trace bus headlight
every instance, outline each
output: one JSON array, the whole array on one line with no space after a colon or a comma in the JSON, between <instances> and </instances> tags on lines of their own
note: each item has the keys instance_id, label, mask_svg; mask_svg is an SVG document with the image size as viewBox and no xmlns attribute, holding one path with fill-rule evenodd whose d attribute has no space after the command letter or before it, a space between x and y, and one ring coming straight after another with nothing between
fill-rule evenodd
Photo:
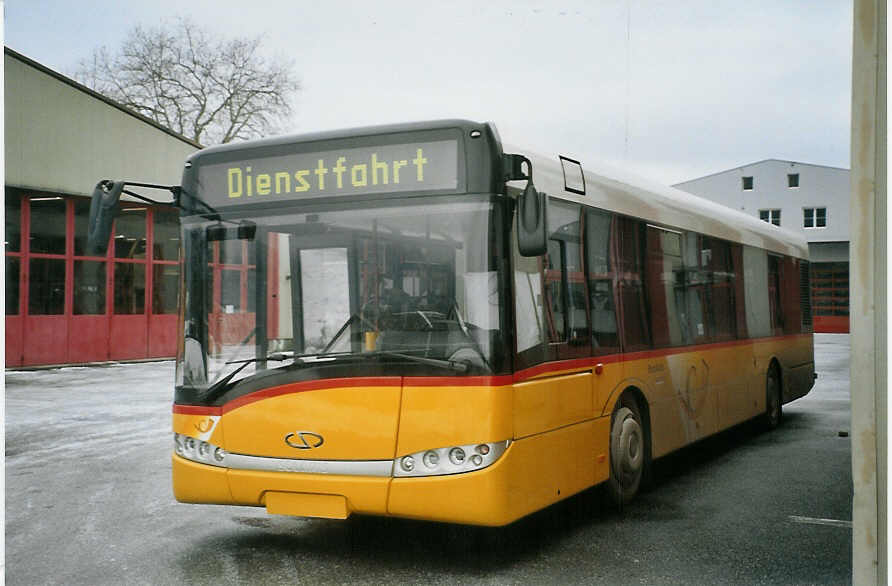
<instances>
[{"instance_id":1,"label":"bus headlight","mask_svg":"<svg viewBox=\"0 0 892 586\"><path fill-rule=\"evenodd\" d=\"M496 462L507 449L510 444L510 440L499 442L479 443L426 450L406 455L396 459L393 468L395 477L414 477L456 474L470 472L486 468ZM419 466L414 465L418 459L424 464ZM411 462L410 466L406 466L407 462Z\"/></svg>"},{"instance_id":2,"label":"bus headlight","mask_svg":"<svg viewBox=\"0 0 892 586\"><path fill-rule=\"evenodd\" d=\"M207 442L197 440L191 437L175 433L174 436L174 450L177 455L189 460L205 464L221 467L225 467L226 453L223 449Z\"/></svg>"},{"instance_id":3,"label":"bus headlight","mask_svg":"<svg viewBox=\"0 0 892 586\"><path fill-rule=\"evenodd\" d=\"M423 462L426 467L431 469L435 469L439 464L439 456L437 452L433 450L430 450L424 453Z\"/></svg>"},{"instance_id":4,"label":"bus headlight","mask_svg":"<svg viewBox=\"0 0 892 586\"><path fill-rule=\"evenodd\" d=\"M452 464L456 466L460 466L465 463L466 455L465 451L460 447L455 447L449 450L449 459Z\"/></svg>"}]
</instances>

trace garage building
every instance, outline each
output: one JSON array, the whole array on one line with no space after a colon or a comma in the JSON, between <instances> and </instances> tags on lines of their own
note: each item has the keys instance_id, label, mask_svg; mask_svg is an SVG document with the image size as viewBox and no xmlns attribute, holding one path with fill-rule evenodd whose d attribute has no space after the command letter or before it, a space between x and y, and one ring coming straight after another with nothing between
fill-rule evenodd
<instances>
[{"instance_id":1,"label":"garage building","mask_svg":"<svg viewBox=\"0 0 892 586\"><path fill-rule=\"evenodd\" d=\"M150 206L135 200L122 203L108 252L104 257L84 256L91 191L99 179L112 178L170 185L179 184L184 160L202 146L52 70L5 47L5 253L6 286L5 358L7 367L161 358L176 355L177 298L179 286L179 222L177 209L167 206ZM87 276L99 274L99 285Z\"/></svg>"}]
</instances>

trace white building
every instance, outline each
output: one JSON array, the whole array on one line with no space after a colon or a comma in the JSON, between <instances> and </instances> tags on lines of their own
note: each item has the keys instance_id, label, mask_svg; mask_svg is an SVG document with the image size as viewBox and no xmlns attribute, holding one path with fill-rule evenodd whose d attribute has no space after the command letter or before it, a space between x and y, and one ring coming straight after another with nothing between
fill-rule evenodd
<instances>
[{"instance_id":1,"label":"white building","mask_svg":"<svg viewBox=\"0 0 892 586\"><path fill-rule=\"evenodd\" d=\"M846 169L773 159L768 159L677 184L674 187L755 216L786 229L802 233L808 242L812 269L812 288L815 331L830 332L848 332L849 222L849 183L850 171Z\"/></svg>"}]
</instances>

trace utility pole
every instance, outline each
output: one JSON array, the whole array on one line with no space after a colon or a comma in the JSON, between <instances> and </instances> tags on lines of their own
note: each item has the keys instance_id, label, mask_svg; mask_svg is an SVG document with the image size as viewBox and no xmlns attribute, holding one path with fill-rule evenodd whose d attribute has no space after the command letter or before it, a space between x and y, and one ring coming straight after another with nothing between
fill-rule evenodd
<instances>
[{"instance_id":1,"label":"utility pole","mask_svg":"<svg viewBox=\"0 0 892 586\"><path fill-rule=\"evenodd\" d=\"M850 366L852 466L854 490L853 509L853 585L886 584L888 580L886 527L887 521L887 322L886 289L888 273L887 248L886 41L886 0L854 0L851 155L850 280L851 359Z\"/></svg>"}]
</instances>

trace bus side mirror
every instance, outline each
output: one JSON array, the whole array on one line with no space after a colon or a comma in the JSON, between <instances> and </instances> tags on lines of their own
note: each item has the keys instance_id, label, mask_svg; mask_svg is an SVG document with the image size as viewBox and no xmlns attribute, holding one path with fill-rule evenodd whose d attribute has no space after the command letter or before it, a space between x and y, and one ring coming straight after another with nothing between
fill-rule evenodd
<instances>
[{"instance_id":1,"label":"bus side mirror","mask_svg":"<svg viewBox=\"0 0 892 586\"><path fill-rule=\"evenodd\" d=\"M96 186L93 192L89 215L86 254L90 256L105 256L110 238L114 221L117 214L118 205L125 183L121 181L101 180Z\"/></svg>"},{"instance_id":2,"label":"bus side mirror","mask_svg":"<svg viewBox=\"0 0 892 586\"><path fill-rule=\"evenodd\" d=\"M526 257L541 256L547 252L547 195L536 190L533 184L533 176L532 163L528 158L520 154L503 154L502 167L504 181L527 180L527 184L524 190L517 199L517 235L520 254Z\"/></svg>"},{"instance_id":3,"label":"bus side mirror","mask_svg":"<svg viewBox=\"0 0 892 586\"><path fill-rule=\"evenodd\" d=\"M526 257L541 256L547 252L547 195L536 190L531 181L529 181L523 192L519 196L517 202L517 234L519 251L521 255Z\"/></svg>"}]
</instances>

